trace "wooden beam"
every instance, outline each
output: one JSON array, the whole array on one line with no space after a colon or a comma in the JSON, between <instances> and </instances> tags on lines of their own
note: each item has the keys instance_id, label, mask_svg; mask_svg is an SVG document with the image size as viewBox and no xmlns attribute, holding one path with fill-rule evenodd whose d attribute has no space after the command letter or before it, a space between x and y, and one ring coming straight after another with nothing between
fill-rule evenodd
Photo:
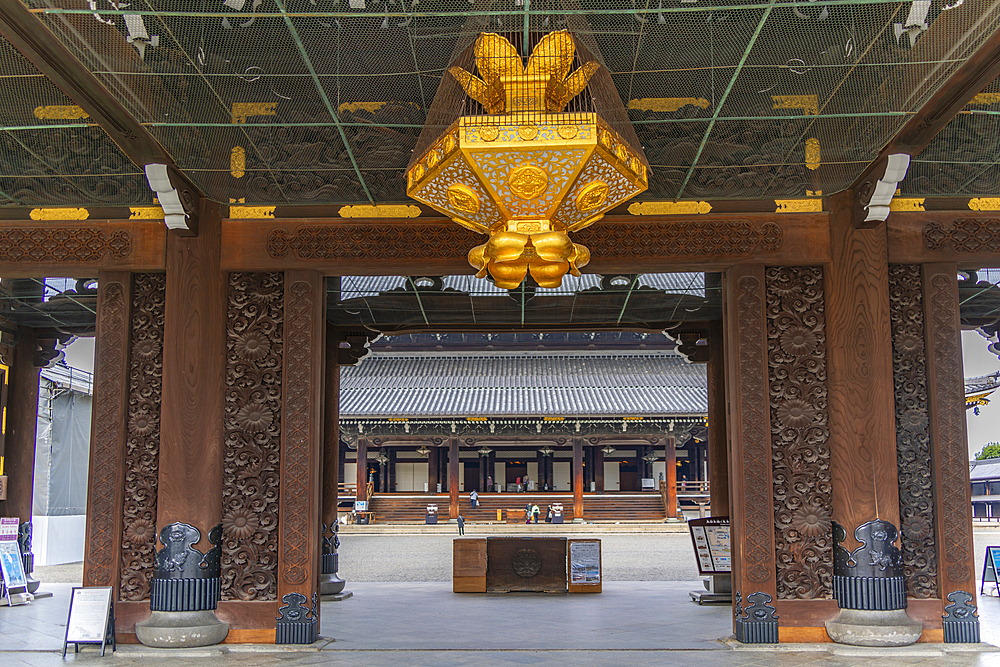
<instances>
[{"instance_id":1,"label":"wooden beam","mask_svg":"<svg viewBox=\"0 0 1000 667\"><path fill-rule=\"evenodd\" d=\"M929 211L893 213L887 222L887 233L889 263L912 264L954 262L963 267L995 266L1000 262L1000 212L978 212L968 210L964 211Z\"/></svg>"}]
</instances>

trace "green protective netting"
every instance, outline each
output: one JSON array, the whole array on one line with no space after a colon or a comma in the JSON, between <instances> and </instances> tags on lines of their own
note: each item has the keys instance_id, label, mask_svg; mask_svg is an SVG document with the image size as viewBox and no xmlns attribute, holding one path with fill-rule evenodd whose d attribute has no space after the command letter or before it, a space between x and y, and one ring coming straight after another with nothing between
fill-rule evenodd
<instances>
[{"instance_id":1,"label":"green protective netting","mask_svg":"<svg viewBox=\"0 0 1000 667\"><path fill-rule=\"evenodd\" d=\"M568 29L605 65L651 166L648 199L691 198L743 199L830 194L847 187L905 123L1000 25L1000 15L987 0L932 1L924 15L922 3L855 0L804 2L716 2L676 0L555 1L495 0L134 0L120 9L112 0L28 0L31 7L48 10L38 16L160 142L189 177L213 200L264 204L406 202L403 174L447 67L484 31L526 35L528 47L549 30ZM809 169L813 147L819 142L819 167ZM986 186L995 181L985 172L976 178Z\"/></svg>"}]
</instances>

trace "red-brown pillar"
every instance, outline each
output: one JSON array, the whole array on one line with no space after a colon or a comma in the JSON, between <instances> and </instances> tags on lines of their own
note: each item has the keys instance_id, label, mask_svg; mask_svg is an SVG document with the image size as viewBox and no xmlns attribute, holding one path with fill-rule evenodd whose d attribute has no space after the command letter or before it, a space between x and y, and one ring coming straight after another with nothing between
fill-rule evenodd
<instances>
[{"instance_id":1,"label":"red-brown pillar","mask_svg":"<svg viewBox=\"0 0 1000 667\"><path fill-rule=\"evenodd\" d=\"M677 496L676 453L676 440L674 435L670 434L665 439L665 452L666 486L667 492L666 499L666 518L676 520L677 518L677 508L678 500Z\"/></svg>"},{"instance_id":2,"label":"red-brown pillar","mask_svg":"<svg viewBox=\"0 0 1000 667\"><path fill-rule=\"evenodd\" d=\"M711 510L712 516L729 516L730 510L728 444L726 423L725 352L722 321L710 322L708 339L709 349L709 358L707 366L708 416L708 440L707 447Z\"/></svg>"},{"instance_id":3,"label":"red-brown pillar","mask_svg":"<svg viewBox=\"0 0 1000 667\"><path fill-rule=\"evenodd\" d=\"M339 410L339 393L340 381L339 346L335 328L328 323L326 327L325 358L325 395L323 417L324 424L322 496L322 555L320 581L320 595L340 594L346 582L338 575L339 561L337 547L339 527L338 518L340 455Z\"/></svg>"},{"instance_id":4,"label":"red-brown pillar","mask_svg":"<svg viewBox=\"0 0 1000 667\"><path fill-rule=\"evenodd\" d=\"M573 473L573 504L574 522L582 522L584 513L583 494L583 451L582 438L574 436L573 441L572 461Z\"/></svg>"},{"instance_id":5,"label":"red-brown pillar","mask_svg":"<svg viewBox=\"0 0 1000 667\"><path fill-rule=\"evenodd\" d=\"M36 428L38 410L40 369L35 366L36 335L32 328L20 327L12 361L7 376L8 383L4 441L0 454L4 462L4 474L8 479L7 499L0 502L0 516L17 517L20 523L30 522L32 514L33 484Z\"/></svg>"},{"instance_id":6,"label":"red-brown pillar","mask_svg":"<svg viewBox=\"0 0 1000 667\"><path fill-rule=\"evenodd\" d=\"M360 436L357 441L356 474L356 486L357 484L356 497L356 501L364 501L368 500L367 491L367 479L368 441L365 436Z\"/></svg>"},{"instance_id":7,"label":"red-brown pillar","mask_svg":"<svg viewBox=\"0 0 1000 667\"><path fill-rule=\"evenodd\" d=\"M429 448L428 461L428 492L432 494L437 493L437 486L439 482L439 460L440 448L436 446Z\"/></svg>"},{"instance_id":8,"label":"red-brown pillar","mask_svg":"<svg viewBox=\"0 0 1000 667\"><path fill-rule=\"evenodd\" d=\"M457 519L459 512L459 442L458 438L453 437L449 440L448 463L448 481L449 503L449 515L452 520Z\"/></svg>"}]
</instances>

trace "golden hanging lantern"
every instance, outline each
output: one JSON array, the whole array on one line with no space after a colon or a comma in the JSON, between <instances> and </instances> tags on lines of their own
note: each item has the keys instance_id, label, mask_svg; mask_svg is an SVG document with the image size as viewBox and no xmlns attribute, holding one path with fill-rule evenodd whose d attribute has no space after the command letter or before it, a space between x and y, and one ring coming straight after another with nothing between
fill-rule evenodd
<instances>
[{"instance_id":1,"label":"golden hanging lantern","mask_svg":"<svg viewBox=\"0 0 1000 667\"><path fill-rule=\"evenodd\" d=\"M498 287L514 289L530 274L540 287L559 287L566 272L578 276L591 257L588 248L572 242L568 235L601 219L604 213L648 188L648 164L634 142L627 142L591 105L580 103L582 110L566 111L567 106L584 91L601 65L592 59L571 72L577 52L572 37L566 30L545 35L536 46L525 67L515 47L500 34L482 33L472 48L479 77L458 66L448 70L483 113L462 114L428 148L415 157L407 171L407 194L468 228L489 235L489 241L470 250L467 257L481 279L489 271ZM614 103L622 107L616 93Z\"/></svg>"}]
</instances>

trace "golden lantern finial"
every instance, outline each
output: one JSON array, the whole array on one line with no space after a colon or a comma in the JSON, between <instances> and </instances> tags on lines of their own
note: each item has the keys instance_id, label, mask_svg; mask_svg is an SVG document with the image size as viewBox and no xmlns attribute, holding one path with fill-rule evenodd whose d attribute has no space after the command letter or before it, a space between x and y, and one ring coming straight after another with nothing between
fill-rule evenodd
<instances>
[{"instance_id":1,"label":"golden lantern finial","mask_svg":"<svg viewBox=\"0 0 1000 667\"><path fill-rule=\"evenodd\" d=\"M572 242L567 234L597 222L605 212L646 189L649 169L642 155L593 111L566 113L567 105L584 90L601 65L592 60L572 71L576 51L572 36L564 30L543 36L525 64L510 41L492 32L479 35L473 49L478 76L458 66L448 69L468 96L482 104L485 115L462 116L427 150L412 163L407 173L408 195L448 215L459 224L490 236L487 242L472 249L467 256L480 278L489 273L500 288L514 289L529 275L542 287L558 287L567 272L577 276L590 259L588 248Z\"/></svg>"}]
</instances>

